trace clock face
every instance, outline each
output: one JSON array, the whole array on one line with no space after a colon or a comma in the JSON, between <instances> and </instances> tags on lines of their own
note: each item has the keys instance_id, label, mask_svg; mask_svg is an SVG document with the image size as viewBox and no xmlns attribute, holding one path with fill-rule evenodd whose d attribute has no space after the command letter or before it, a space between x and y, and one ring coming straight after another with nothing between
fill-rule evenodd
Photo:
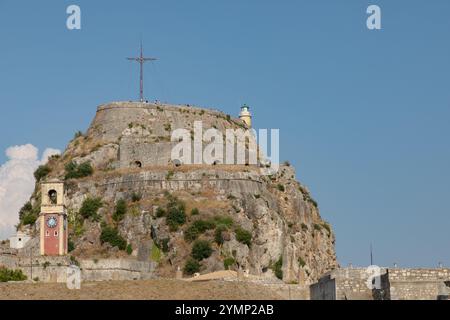
<instances>
[{"instance_id":1,"label":"clock face","mask_svg":"<svg viewBox=\"0 0 450 320\"><path fill-rule=\"evenodd\" d=\"M57 219L55 217L51 217L47 219L47 226L50 228L55 228L57 225Z\"/></svg>"}]
</instances>

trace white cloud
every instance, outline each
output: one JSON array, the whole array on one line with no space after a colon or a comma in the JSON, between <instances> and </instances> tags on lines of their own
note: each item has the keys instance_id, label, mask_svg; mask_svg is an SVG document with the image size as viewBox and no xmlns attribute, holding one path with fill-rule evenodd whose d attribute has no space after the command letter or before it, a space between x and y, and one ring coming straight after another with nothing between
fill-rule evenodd
<instances>
[{"instance_id":1,"label":"white cloud","mask_svg":"<svg viewBox=\"0 0 450 320\"><path fill-rule=\"evenodd\" d=\"M44 164L48 161L48 157L55 154L60 154L60 150L49 148L45 149L40 160L38 157L38 149L34 146L30 144L13 146L6 149L6 154L9 159L4 164L0 166L0 239L6 238L15 233L14 225L18 224L18 212L23 205L28 200L34 189L35 181L33 173L39 165Z\"/></svg>"}]
</instances>

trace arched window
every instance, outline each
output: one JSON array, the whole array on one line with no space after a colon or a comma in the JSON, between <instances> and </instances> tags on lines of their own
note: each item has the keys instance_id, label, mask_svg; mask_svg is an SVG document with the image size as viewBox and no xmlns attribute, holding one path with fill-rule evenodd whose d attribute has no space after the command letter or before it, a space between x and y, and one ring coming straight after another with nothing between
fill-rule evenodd
<instances>
[{"instance_id":1,"label":"arched window","mask_svg":"<svg viewBox=\"0 0 450 320\"><path fill-rule=\"evenodd\" d=\"M57 194L56 190L53 190L53 189L49 191L48 194L50 204L54 204L53 205L57 204Z\"/></svg>"}]
</instances>

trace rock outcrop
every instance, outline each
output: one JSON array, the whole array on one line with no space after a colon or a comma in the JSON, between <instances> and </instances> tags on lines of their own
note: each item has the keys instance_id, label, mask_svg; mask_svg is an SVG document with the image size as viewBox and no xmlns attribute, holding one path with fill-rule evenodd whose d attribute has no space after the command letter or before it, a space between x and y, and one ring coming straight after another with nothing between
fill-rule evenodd
<instances>
[{"instance_id":1,"label":"rock outcrop","mask_svg":"<svg viewBox=\"0 0 450 320\"><path fill-rule=\"evenodd\" d=\"M195 221L214 221L215 225L198 232L195 237L207 240L212 244L212 255L200 261L202 273L223 270L225 259L227 267L247 269L253 275L282 278L286 282L297 282L308 283L318 279L322 274L337 267L334 245L335 237L331 228L320 216L317 204L312 198L307 188L296 181L294 168L288 164L282 165L277 173L269 176L262 175L258 165L175 165L171 159L170 153L175 143L171 141L171 130L178 128L193 130L194 121L201 120L204 130L215 127L219 130L245 128L241 121L217 111L186 106L177 106L146 103L116 102L99 107L95 118L86 133L73 139L61 157L53 157L48 164L50 171L48 178L65 178L68 163L82 164L89 161L95 172L87 177L66 179L66 204L69 214L71 241L74 245L73 255L77 258L97 258L122 257L128 259L146 260L151 259L158 263L157 271L160 275L173 277L178 267L182 268L191 255L192 241L186 235ZM128 244L127 250L121 250L99 240L104 226L114 227ZM186 221L173 228L168 222L167 213L170 201L181 203L186 216ZM82 218L79 212L86 198L100 198L103 204L94 217ZM113 219L116 204L121 198L127 202L127 213L120 219ZM239 234L243 229L251 234L251 241L243 241ZM39 202L39 188L35 190L31 202L35 207ZM217 231L222 220L226 227Z\"/></svg>"}]
</instances>

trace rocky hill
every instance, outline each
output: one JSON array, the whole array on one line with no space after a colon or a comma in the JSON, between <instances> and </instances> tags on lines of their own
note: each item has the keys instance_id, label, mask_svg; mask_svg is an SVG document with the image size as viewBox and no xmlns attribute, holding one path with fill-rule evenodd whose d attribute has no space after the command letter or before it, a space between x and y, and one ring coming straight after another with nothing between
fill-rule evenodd
<instances>
[{"instance_id":1,"label":"rocky hill","mask_svg":"<svg viewBox=\"0 0 450 320\"><path fill-rule=\"evenodd\" d=\"M202 273L231 268L248 270L250 274L282 279L286 282L312 282L324 273L337 267L334 245L335 239L331 226L321 219L317 204L312 198L307 188L295 180L294 168L286 162L275 175L262 175L257 165L181 165L170 160L170 152L176 142L171 142L171 131L177 128L192 130L194 121L202 120L204 129L213 128L223 131L228 128L244 128L243 122L218 111L193 107L131 102L118 102L100 106L86 134L78 133L61 156L51 158L47 166L38 169L37 179L57 178L66 180L66 204L69 215L70 245L72 259L118 257L127 259L150 260L158 262L158 275L173 277L178 267L187 274L198 271ZM39 211L40 191L37 187L29 203L21 212L21 226L31 223Z\"/></svg>"}]
</instances>

